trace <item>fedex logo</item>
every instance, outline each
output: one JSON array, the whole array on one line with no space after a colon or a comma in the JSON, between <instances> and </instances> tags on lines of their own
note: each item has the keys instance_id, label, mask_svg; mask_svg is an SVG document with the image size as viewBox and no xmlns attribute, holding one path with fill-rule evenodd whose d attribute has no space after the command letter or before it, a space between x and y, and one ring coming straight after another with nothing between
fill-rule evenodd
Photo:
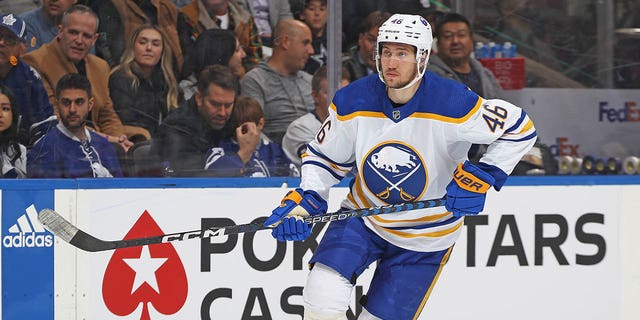
<instances>
[{"instance_id":1,"label":"fedex logo","mask_svg":"<svg viewBox=\"0 0 640 320\"><path fill-rule=\"evenodd\" d=\"M556 140L556 144L550 146L551 153L555 156L579 156L578 152L579 144L569 144L569 138L565 137L557 137Z\"/></svg>"},{"instance_id":2,"label":"fedex logo","mask_svg":"<svg viewBox=\"0 0 640 320\"><path fill-rule=\"evenodd\" d=\"M599 103L599 121L601 122L605 121L612 122L640 122L640 108L635 101L629 101L625 102L623 107L618 109L608 107L608 102L603 101Z\"/></svg>"}]
</instances>

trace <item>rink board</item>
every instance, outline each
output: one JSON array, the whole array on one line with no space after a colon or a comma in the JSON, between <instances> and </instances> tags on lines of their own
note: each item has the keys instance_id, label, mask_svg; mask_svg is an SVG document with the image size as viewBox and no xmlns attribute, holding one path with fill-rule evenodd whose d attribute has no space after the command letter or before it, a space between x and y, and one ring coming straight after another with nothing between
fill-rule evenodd
<instances>
[{"instance_id":1,"label":"rink board","mask_svg":"<svg viewBox=\"0 0 640 320\"><path fill-rule=\"evenodd\" d=\"M302 291L308 270L307 263L326 225L307 243L276 243L266 230L247 235L217 237L210 240L191 240L166 244L96 253L83 252L53 237L31 218L35 210L52 207L88 233L107 240L201 229L210 226L248 223L267 215L284 193L283 183L294 186L297 180L203 179L148 179L114 180L42 181L38 183L2 185L2 253L1 258L2 319L301 319ZM420 319L634 319L638 314L626 304L638 296L638 249L629 242L639 243L635 233L640 205L638 178L572 178L575 185L556 179L515 178L500 192L490 192L484 213L465 222L465 228ZM373 266L360 279L352 297L351 318L362 310L355 303L366 290ZM332 189L330 211L336 210L347 189L340 187ZM262 186L252 187L259 180Z\"/></svg>"}]
</instances>

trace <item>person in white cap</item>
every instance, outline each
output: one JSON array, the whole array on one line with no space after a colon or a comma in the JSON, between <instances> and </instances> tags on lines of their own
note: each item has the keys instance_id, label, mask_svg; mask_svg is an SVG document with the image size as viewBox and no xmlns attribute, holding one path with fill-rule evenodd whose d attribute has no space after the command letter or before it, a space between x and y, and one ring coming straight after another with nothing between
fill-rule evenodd
<instances>
[{"instance_id":1,"label":"person in white cap","mask_svg":"<svg viewBox=\"0 0 640 320\"><path fill-rule=\"evenodd\" d=\"M362 78L339 90L333 99L328 117L303 156L302 174L300 187L288 193L264 224L273 227L272 235L280 241L305 240L311 233L310 227L299 218L326 212L329 189L355 168L356 176L341 208L350 209L383 206L445 197L445 206L335 221L330 223L310 261L311 269L303 292L305 319L345 319L352 291L358 277L372 263L377 262L376 269L362 304L364 308L358 319L416 319L420 314L462 230L465 216L477 214L483 210L486 192L492 187L499 190L518 161L536 141L536 131L531 120L523 110L503 100L486 100L461 84L426 71L432 45L431 27L422 16L395 14L380 26L375 51L378 74ZM473 143L489 144L488 151L476 166L467 160L467 151Z\"/></svg>"}]
</instances>

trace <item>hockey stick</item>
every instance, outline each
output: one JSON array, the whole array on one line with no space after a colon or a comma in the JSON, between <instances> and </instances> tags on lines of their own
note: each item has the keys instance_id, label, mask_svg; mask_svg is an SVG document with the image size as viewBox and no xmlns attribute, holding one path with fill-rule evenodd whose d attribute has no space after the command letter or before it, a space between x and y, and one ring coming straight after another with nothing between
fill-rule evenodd
<instances>
[{"instance_id":1,"label":"hockey stick","mask_svg":"<svg viewBox=\"0 0 640 320\"><path fill-rule=\"evenodd\" d=\"M72 224L52 209L42 209L38 215L38 220L50 231L55 235L74 246L85 251L94 252L112 250L122 248L132 247L198 238L202 239L219 236L251 232L267 229L271 229L274 227L264 227L262 223L258 222L199 230L160 235L151 237L110 241L99 239L81 230ZM339 221L355 217L362 217L442 206L446 203L444 199L434 199L400 204L342 211L307 217L303 220L309 224L321 222Z\"/></svg>"}]
</instances>

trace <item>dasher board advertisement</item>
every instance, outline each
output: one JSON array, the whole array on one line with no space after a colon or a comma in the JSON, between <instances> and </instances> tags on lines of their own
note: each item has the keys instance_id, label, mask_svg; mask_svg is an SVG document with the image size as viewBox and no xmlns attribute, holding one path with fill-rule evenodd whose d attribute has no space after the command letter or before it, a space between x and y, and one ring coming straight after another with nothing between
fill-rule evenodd
<instances>
[{"instance_id":1,"label":"dasher board advertisement","mask_svg":"<svg viewBox=\"0 0 640 320\"><path fill-rule=\"evenodd\" d=\"M619 205L612 201L589 202L584 199L617 199L619 187L556 187L513 187L490 193L484 215L467 219L463 233L420 319L514 319L617 319L619 314L620 298L618 227ZM82 319L300 319L303 312L301 295L308 269L306 265L322 234L317 227L310 240L303 242L277 243L266 230L255 233L169 243L97 253L78 252L77 257L78 297L86 297L77 305ZM256 189L79 190L77 196L78 224L84 230L103 239L123 239L233 224L248 223L267 215L284 192L279 188ZM351 320L362 311L356 302L366 291L374 265L359 280L352 297ZM335 210L346 189L335 189L331 199L331 209Z\"/></svg>"}]
</instances>

